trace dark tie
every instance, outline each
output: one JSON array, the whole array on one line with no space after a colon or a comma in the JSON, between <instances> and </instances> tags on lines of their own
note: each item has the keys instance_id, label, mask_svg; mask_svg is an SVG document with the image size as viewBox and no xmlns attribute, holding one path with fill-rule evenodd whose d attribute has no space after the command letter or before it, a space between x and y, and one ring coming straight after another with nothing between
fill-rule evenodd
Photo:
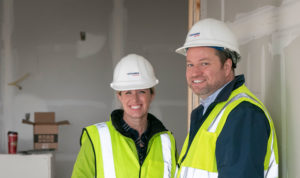
<instances>
[{"instance_id":1,"label":"dark tie","mask_svg":"<svg viewBox=\"0 0 300 178\"><path fill-rule=\"evenodd\" d=\"M203 119L202 119L204 107L201 105L194 110L193 111L191 115L190 131L189 134L190 132L189 139L189 145L190 145L196 134L203 122Z\"/></svg>"}]
</instances>

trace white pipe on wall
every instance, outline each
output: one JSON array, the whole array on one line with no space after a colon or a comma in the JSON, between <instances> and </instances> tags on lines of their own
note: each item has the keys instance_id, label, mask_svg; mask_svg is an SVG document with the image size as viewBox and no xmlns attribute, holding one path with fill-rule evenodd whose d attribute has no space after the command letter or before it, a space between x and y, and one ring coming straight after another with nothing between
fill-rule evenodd
<instances>
[{"instance_id":1,"label":"white pipe on wall","mask_svg":"<svg viewBox=\"0 0 300 178\"><path fill-rule=\"evenodd\" d=\"M200 19L207 18L207 0L201 0L200 5L201 3L200 8Z\"/></svg>"},{"instance_id":2,"label":"white pipe on wall","mask_svg":"<svg viewBox=\"0 0 300 178\"><path fill-rule=\"evenodd\" d=\"M14 93L15 87L9 86L8 85L9 82L13 81L13 57L12 36L14 27L13 24L14 23L13 8L14 0L3 0L3 11L2 19L3 17L2 24L2 35L1 37L3 42L3 46L1 60L2 60L1 71L2 76L1 81L2 90L1 91L2 104L3 108L2 112L1 125L0 124L1 130L1 152L7 151L7 132L12 129L14 129L13 119L13 103Z\"/></svg>"},{"instance_id":3,"label":"white pipe on wall","mask_svg":"<svg viewBox=\"0 0 300 178\"><path fill-rule=\"evenodd\" d=\"M125 37L124 39L125 29L125 21L127 16L126 10L124 7L124 0L114 0L113 7L112 18L111 35L111 47L112 53L113 67L124 55L124 43Z\"/></svg>"},{"instance_id":4,"label":"white pipe on wall","mask_svg":"<svg viewBox=\"0 0 300 178\"><path fill-rule=\"evenodd\" d=\"M261 78L260 82L261 82L260 92L261 96L260 98L263 103L265 103L266 86L266 50L264 45L262 48L261 62L261 68L260 66L261 74Z\"/></svg>"},{"instance_id":5,"label":"white pipe on wall","mask_svg":"<svg viewBox=\"0 0 300 178\"><path fill-rule=\"evenodd\" d=\"M221 0L221 20L224 21L225 19L225 9L226 11L225 6L225 0Z\"/></svg>"},{"instance_id":6,"label":"white pipe on wall","mask_svg":"<svg viewBox=\"0 0 300 178\"><path fill-rule=\"evenodd\" d=\"M282 175L284 178L288 178L289 171L293 171L289 174L297 174L297 170L290 169L295 165L293 165L297 159L293 152L287 152L290 150L297 150L290 145L294 145L289 138L299 137L295 135L289 135L288 131L292 129L288 123L293 119L299 119L297 118L289 118L287 114L291 115L291 113L287 113L290 103L287 98L287 91L288 87L292 87L287 85L287 80L292 80L288 78L287 74L289 67L287 64L287 59L285 55L285 51L286 47L290 45L296 38L300 36L300 26L293 28L288 30L282 31L277 32L272 35L272 39L273 43L272 46L272 50L273 56L280 55L280 81L281 91L280 96L281 104L280 102L281 110L281 122L280 122L282 130L281 134L281 138L282 142L280 146L281 149L279 150L281 155L281 161L280 159L282 170ZM296 158L294 160L288 159L290 157ZM293 163L289 167L289 162ZM297 97L294 93L293 96ZM294 111L297 112L299 111Z\"/></svg>"}]
</instances>

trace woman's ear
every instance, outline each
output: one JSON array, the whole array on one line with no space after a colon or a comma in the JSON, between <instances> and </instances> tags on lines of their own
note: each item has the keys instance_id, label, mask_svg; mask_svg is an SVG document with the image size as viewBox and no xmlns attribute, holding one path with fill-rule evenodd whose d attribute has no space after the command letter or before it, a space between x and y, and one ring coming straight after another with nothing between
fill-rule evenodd
<instances>
[{"instance_id":1,"label":"woman's ear","mask_svg":"<svg viewBox=\"0 0 300 178\"><path fill-rule=\"evenodd\" d=\"M151 100L150 101L152 102L155 96L155 93L152 93L151 96Z\"/></svg>"},{"instance_id":2,"label":"woman's ear","mask_svg":"<svg viewBox=\"0 0 300 178\"><path fill-rule=\"evenodd\" d=\"M119 101L121 101L121 91L117 91L116 94Z\"/></svg>"},{"instance_id":3,"label":"woman's ear","mask_svg":"<svg viewBox=\"0 0 300 178\"><path fill-rule=\"evenodd\" d=\"M152 102L155 96L155 88L154 87L149 89L151 97L150 102Z\"/></svg>"}]
</instances>

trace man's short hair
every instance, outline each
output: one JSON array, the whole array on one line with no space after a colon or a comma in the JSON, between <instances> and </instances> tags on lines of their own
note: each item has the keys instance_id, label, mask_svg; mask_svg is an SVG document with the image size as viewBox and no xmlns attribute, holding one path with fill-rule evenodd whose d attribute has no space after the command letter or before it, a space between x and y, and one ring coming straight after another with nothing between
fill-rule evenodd
<instances>
[{"instance_id":1,"label":"man's short hair","mask_svg":"<svg viewBox=\"0 0 300 178\"><path fill-rule=\"evenodd\" d=\"M225 62L228 58L232 60L232 69L233 71L236 67L237 63L240 59L240 55L237 52L227 49L220 50L215 48L216 50L216 55L219 57L222 64L222 66L223 66Z\"/></svg>"}]
</instances>

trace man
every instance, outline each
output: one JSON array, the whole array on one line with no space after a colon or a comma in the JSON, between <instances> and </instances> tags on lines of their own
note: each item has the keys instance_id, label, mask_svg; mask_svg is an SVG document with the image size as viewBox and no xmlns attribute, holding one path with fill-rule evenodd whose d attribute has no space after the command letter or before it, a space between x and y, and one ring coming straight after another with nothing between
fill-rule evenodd
<instances>
[{"instance_id":1,"label":"man","mask_svg":"<svg viewBox=\"0 0 300 178\"><path fill-rule=\"evenodd\" d=\"M243 75L235 76L234 69L240 58L240 54L237 41L235 36L225 23L214 19L205 19L199 21L192 27L187 36L185 44L180 48L175 51L186 56L186 78L189 86L200 98L201 105L192 111L191 116L191 123L189 133L186 139L178 162L179 166L177 177L184 178L208 177L219 178L261 178L265 177L270 178L278 177L278 153L276 135L272 120L265 107L247 88L244 84L245 80Z\"/></svg>"}]
</instances>

